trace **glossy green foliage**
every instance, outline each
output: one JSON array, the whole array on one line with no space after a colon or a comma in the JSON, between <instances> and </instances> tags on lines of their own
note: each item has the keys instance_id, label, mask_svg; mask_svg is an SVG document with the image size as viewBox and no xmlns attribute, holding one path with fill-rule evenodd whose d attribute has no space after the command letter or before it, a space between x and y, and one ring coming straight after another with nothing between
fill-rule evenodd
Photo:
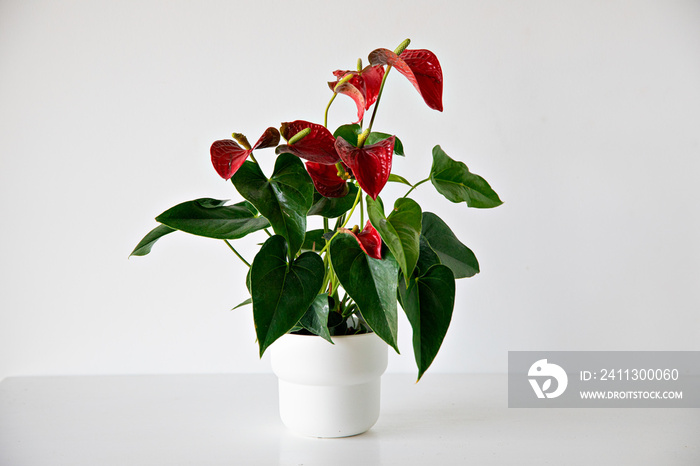
<instances>
[{"instance_id":1,"label":"glossy green foliage","mask_svg":"<svg viewBox=\"0 0 700 466\"><path fill-rule=\"evenodd\" d=\"M311 333L319 336L332 343L329 327L329 309L328 294L324 293L318 295L314 300L300 320L299 324Z\"/></svg>"},{"instance_id":2,"label":"glossy green foliage","mask_svg":"<svg viewBox=\"0 0 700 466\"><path fill-rule=\"evenodd\" d=\"M330 247L330 254L332 266L335 273L344 289L357 304L362 315L371 329L381 338L398 352L397 341L397 311L396 292L398 272L398 265L391 255L380 260L369 257L360 247L358 241L353 235L344 233L336 236L332 241Z\"/></svg>"},{"instance_id":3,"label":"glossy green foliage","mask_svg":"<svg viewBox=\"0 0 700 466\"><path fill-rule=\"evenodd\" d=\"M433 251L439 256L441 263L449 267L456 278L464 278L473 276L479 272L479 265L476 257L472 251L459 240L445 222L435 214L430 212L424 212L423 217L421 233L428 242Z\"/></svg>"},{"instance_id":4,"label":"glossy green foliage","mask_svg":"<svg viewBox=\"0 0 700 466\"><path fill-rule=\"evenodd\" d=\"M253 204L269 222L276 234L283 236L289 244L289 256L293 258L299 250L303 242L306 229L307 214L312 204L314 191L312 181L300 159L294 155L283 153L277 158L272 177L267 179L257 163L246 161L232 178L233 183L241 195Z\"/></svg>"},{"instance_id":5,"label":"glossy green foliage","mask_svg":"<svg viewBox=\"0 0 700 466\"><path fill-rule=\"evenodd\" d=\"M470 172L465 164L451 159L438 145L433 148L433 162L430 175L430 180L437 190L450 201L457 203L466 202L469 207L482 208L493 208L503 203L484 178Z\"/></svg>"},{"instance_id":6,"label":"glossy green foliage","mask_svg":"<svg viewBox=\"0 0 700 466\"><path fill-rule=\"evenodd\" d=\"M313 252L304 252L290 263L288 259L287 243L282 236L274 235L265 242L256 256L251 267L251 289L255 327L261 356L268 347L278 338L291 330L302 317L320 292L325 272L323 261L319 255Z\"/></svg>"},{"instance_id":7,"label":"glossy green foliage","mask_svg":"<svg viewBox=\"0 0 700 466\"><path fill-rule=\"evenodd\" d=\"M358 137L362 132L362 128L357 124L341 125L334 133L335 138L341 137L354 146L358 146ZM387 139L393 135L379 132L371 132L367 137L364 143L366 145L371 145L382 140ZM405 156L403 145L399 138L395 138L394 149L394 154L401 156Z\"/></svg>"},{"instance_id":8,"label":"glossy green foliage","mask_svg":"<svg viewBox=\"0 0 700 466\"><path fill-rule=\"evenodd\" d=\"M138 244L129 256L144 256L148 254L157 240L166 235L177 230L161 224L149 232Z\"/></svg>"},{"instance_id":9,"label":"glossy green foliage","mask_svg":"<svg viewBox=\"0 0 700 466\"><path fill-rule=\"evenodd\" d=\"M157 221L171 228L200 236L218 239L237 239L270 226L266 218L262 217L251 203L245 201L229 206L224 204L228 201L205 198L186 202L179 204L164 212L156 218Z\"/></svg>"},{"instance_id":10,"label":"glossy green foliage","mask_svg":"<svg viewBox=\"0 0 700 466\"><path fill-rule=\"evenodd\" d=\"M418 369L418 381L432 363L440 348L450 324L453 311L455 294L455 280L451 270L446 266L438 264L427 269L423 275L409 279L407 286L399 285L399 299L413 329L413 347L415 359Z\"/></svg>"},{"instance_id":11,"label":"glossy green foliage","mask_svg":"<svg viewBox=\"0 0 700 466\"><path fill-rule=\"evenodd\" d=\"M328 198L324 197L317 192L314 193L313 203L307 215L316 215L328 218L336 218L348 212L352 207L357 196L358 188L355 184L348 184L349 190L348 194L340 198Z\"/></svg>"},{"instance_id":12,"label":"glossy green foliage","mask_svg":"<svg viewBox=\"0 0 700 466\"><path fill-rule=\"evenodd\" d=\"M369 218L372 224L378 231L382 239L394 256L405 276L411 276L418 259L422 214L420 206L410 198L400 198L396 200L394 207L389 216L385 217L383 206L381 200L373 201L368 195L367 200Z\"/></svg>"}]
</instances>

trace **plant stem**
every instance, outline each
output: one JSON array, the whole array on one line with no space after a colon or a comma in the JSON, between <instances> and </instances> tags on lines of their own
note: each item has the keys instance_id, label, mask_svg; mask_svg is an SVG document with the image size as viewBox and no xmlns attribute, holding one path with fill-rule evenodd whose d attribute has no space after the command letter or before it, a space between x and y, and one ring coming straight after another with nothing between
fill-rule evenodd
<instances>
[{"instance_id":1,"label":"plant stem","mask_svg":"<svg viewBox=\"0 0 700 466\"><path fill-rule=\"evenodd\" d=\"M230 243L228 240L224 239L224 241L233 252L244 264L250 268L251 266L236 250Z\"/></svg>"},{"instance_id":2,"label":"plant stem","mask_svg":"<svg viewBox=\"0 0 700 466\"><path fill-rule=\"evenodd\" d=\"M353 205L346 219L342 225L337 229L331 238L327 241L325 247L318 253L321 254L327 250L329 245L338 233L340 229L344 228L347 224L352 216L357 205L360 201L362 197L362 189L358 187L358 192Z\"/></svg>"},{"instance_id":3,"label":"plant stem","mask_svg":"<svg viewBox=\"0 0 700 466\"><path fill-rule=\"evenodd\" d=\"M430 177L427 178L422 180L414 184L411 188L403 197L404 198L406 198L415 188L424 183L430 180Z\"/></svg>"},{"instance_id":4,"label":"plant stem","mask_svg":"<svg viewBox=\"0 0 700 466\"><path fill-rule=\"evenodd\" d=\"M384 86L388 75L392 67L391 65L387 65L386 71L383 76L376 102L375 102L373 111L368 128L370 133L372 129L375 118L380 101L383 91Z\"/></svg>"},{"instance_id":5,"label":"plant stem","mask_svg":"<svg viewBox=\"0 0 700 466\"><path fill-rule=\"evenodd\" d=\"M338 94L334 92L334 93L327 106L325 110L324 117L324 127L326 127L327 129L328 123L328 115L331 105L335 99L337 95Z\"/></svg>"},{"instance_id":6,"label":"plant stem","mask_svg":"<svg viewBox=\"0 0 700 466\"><path fill-rule=\"evenodd\" d=\"M360 225L359 225L361 229L363 228L365 223L364 220L364 199L361 199L360 202Z\"/></svg>"},{"instance_id":7,"label":"plant stem","mask_svg":"<svg viewBox=\"0 0 700 466\"><path fill-rule=\"evenodd\" d=\"M363 191L358 185L358 192L356 196L356 198L352 207L344 222L341 226L340 228L344 228L347 224L352 216L357 205L361 200Z\"/></svg>"}]
</instances>

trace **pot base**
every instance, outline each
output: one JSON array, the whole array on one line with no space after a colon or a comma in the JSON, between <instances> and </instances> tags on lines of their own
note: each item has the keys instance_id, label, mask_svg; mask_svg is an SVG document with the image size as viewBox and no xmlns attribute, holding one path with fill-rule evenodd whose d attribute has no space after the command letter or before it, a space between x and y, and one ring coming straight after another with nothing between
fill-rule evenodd
<instances>
[{"instance_id":1,"label":"pot base","mask_svg":"<svg viewBox=\"0 0 700 466\"><path fill-rule=\"evenodd\" d=\"M369 430L378 421L380 405L380 378L370 382L356 385L332 386L318 386L295 384L279 379L280 413L281 420L289 429L306 436L322 438L334 438L347 437L361 434ZM343 419L342 426L337 420Z\"/></svg>"}]
</instances>

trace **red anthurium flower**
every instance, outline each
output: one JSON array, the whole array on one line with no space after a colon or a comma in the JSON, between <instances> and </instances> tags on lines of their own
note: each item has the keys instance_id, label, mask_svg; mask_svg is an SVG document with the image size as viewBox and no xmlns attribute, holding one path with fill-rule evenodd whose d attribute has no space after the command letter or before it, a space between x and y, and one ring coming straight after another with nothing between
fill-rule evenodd
<instances>
[{"instance_id":1,"label":"red anthurium flower","mask_svg":"<svg viewBox=\"0 0 700 466\"><path fill-rule=\"evenodd\" d=\"M382 249L382 241L378 232L368 220L363 230L359 233L354 236L356 236L361 247L370 257L377 259L382 259L381 251Z\"/></svg>"},{"instance_id":2,"label":"red anthurium flower","mask_svg":"<svg viewBox=\"0 0 700 466\"><path fill-rule=\"evenodd\" d=\"M443 84L443 79L441 67L437 58L431 51L422 49L411 50L406 49L399 56L389 49L379 48L370 53L369 60L372 65L389 65L395 68L409 80L422 96L429 107L439 111L443 110L442 98Z\"/></svg>"},{"instance_id":3,"label":"red anthurium flower","mask_svg":"<svg viewBox=\"0 0 700 466\"><path fill-rule=\"evenodd\" d=\"M311 177L316 190L323 196L329 198L335 198L344 197L349 192L349 188L345 180L338 176L338 168L334 165L326 165L313 162L306 162L307 171Z\"/></svg>"},{"instance_id":4,"label":"red anthurium flower","mask_svg":"<svg viewBox=\"0 0 700 466\"><path fill-rule=\"evenodd\" d=\"M241 147L235 140L219 140L214 142L210 149L212 164L219 175L226 180L230 179L243 164L253 150L261 148L274 147L279 143L280 135L277 129L270 127L263 134L253 147L251 148L244 136L238 134L236 139L246 147Z\"/></svg>"},{"instance_id":5,"label":"red anthurium flower","mask_svg":"<svg viewBox=\"0 0 700 466\"><path fill-rule=\"evenodd\" d=\"M354 228L355 231L344 228L340 229L340 231L352 234L357 240L362 250L371 257L377 259L382 259L382 240L377 230L376 230L368 219L364 228L361 232L356 233L357 227Z\"/></svg>"},{"instance_id":6,"label":"red anthurium flower","mask_svg":"<svg viewBox=\"0 0 700 466\"><path fill-rule=\"evenodd\" d=\"M337 77L336 82L329 82L329 87L336 92L350 96L356 103L358 114L358 120L354 123L358 123L363 119L365 111L369 109L371 105L376 102L379 92L384 74L384 68L381 66L367 66L361 71L346 71L338 70L332 73ZM336 89L337 82L350 73L353 77L347 82L342 84Z\"/></svg>"},{"instance_id":7,"label":"red anthurium flower","mask_svg":"<svg viewBox=\"0 0 700 466\"><path fill-rule=\"evenodd\" d=\"M291 122L282 123L280 132L284 138L288 141L297 133L307 128L310 128L310 133L302 139L291 145L279 145L276 150L277 154L286 153L290 153L304 159L317 163L327 165L333 165L340 160L334 145L335 139L328 129L321 125L299 120Z\"/></svg>"},{"instance_id":8,"label":"red anthurium flower","mask_svg":"<svg viewBox=\"0 0 700 466\"><path fill-rule=\"evenodd\" d=\"M395 137L391 136L374 144L364 146L359 148L352 145L346 141L341 137L337 138L335 146L340 157L345 164L351 169L361 188L375 200L387 182L391 171Z\"/></svg>"}]
</instances>

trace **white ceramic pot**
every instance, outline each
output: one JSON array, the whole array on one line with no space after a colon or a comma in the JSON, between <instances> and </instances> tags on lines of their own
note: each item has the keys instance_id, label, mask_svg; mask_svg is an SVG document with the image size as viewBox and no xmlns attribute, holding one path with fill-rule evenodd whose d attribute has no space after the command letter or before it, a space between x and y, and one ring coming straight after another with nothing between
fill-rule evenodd
<instances>
[{"instance_id":1,"label":"white ceramic pot","mask_svg":"<svg viewBox=\"0 0 700 466\"><path fill-rule=\"evenodd\" d=\"M279 380L279 393L280 415L283 422L289 429L307 436L328 438L353 436L367 431L375 424L379 416L380 402L380 379L387 366L389 346L373 333L365 334L332 337L334 345L317 336L286 334L270 346L272 368Z\"/></svg>"}]
</instances>

